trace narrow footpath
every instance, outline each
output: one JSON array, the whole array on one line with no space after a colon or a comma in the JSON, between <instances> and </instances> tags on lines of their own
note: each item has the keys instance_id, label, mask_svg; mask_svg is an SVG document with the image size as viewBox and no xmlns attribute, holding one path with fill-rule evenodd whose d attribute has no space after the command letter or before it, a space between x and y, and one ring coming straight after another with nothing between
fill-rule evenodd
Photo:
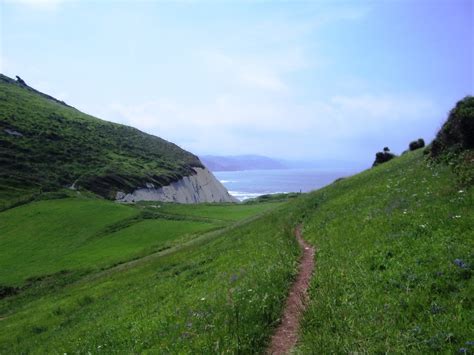
<instances>
[{"instance_id":1,"label":"narrow footpath","mask_svg":"<svg viewBox=\"0 0 474 355\"><path fill-rule=\"evenodd\" d=\"M267 354L288 354L296 344L298 337L298 333L301 317L305 308L308 296L308 289L314 268L314 263L315 249L302 238L302 226L300 225L295 228L295 236L303 253L300 262L298 275L290 290L284 309L282 321L272 338L269 346L267 350Z\"/></svg>"}]
</instances>

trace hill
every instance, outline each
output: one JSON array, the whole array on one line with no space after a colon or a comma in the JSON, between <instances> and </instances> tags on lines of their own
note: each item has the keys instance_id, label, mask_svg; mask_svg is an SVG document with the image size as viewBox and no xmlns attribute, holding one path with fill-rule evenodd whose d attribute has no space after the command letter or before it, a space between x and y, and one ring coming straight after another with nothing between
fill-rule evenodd
<instances>
[{"instance_id":1,"label":"hill","mask_svg":"<svg viewBox=\"0 0 474 355\"><path fill-rule=\"evenodd\" d=\"M25 200L42 192L53 191L70 187L87 190L106 198L115 199L119 191L124 195L133 193L137 189L152 186L156 189L179 181L184 177L197 175L204 167L199 158L172 143L130 127L101 120L83 113L65 103L37 91L22 83L0 74L0 208ZM207 179L212 180L205 171Z\"/></svg>"},{"instance_id":2,"label":"hill","mask_svg":"<svg viewBox=\"0 0 474 355\"><path fill-rule=\"evenodd\" d=\"M94 198L74 197L70 198L32 202L0 213L0 328L0 353L143 352L174 353L253 352L263 350L266 341L278 319L295 266L298 250L293 240L290 225L282 229L281 202L245 204L216 204L184 205L151 202L131 205L118 204Z\"/></svg>"},{"instance_id":3,"label":"hill","mask_svg":"<svg viewBox=\"0 0 474 355\"><path fill-rule=\"evenodd\" d=\"M304 237L319 250L316 257L317 269L311 285L309 306L303 321L299 350L303 353L311 352L426 353L432 351L455 353L473 339L469 324L474 317L473 304L474 285L472 278L474 262L474 237L473 190L455 183L457 179L449 165L431 163L420 149L352 177L339 181L308 196L299 208L304 216Z\"/></svg>"}]
</instances>

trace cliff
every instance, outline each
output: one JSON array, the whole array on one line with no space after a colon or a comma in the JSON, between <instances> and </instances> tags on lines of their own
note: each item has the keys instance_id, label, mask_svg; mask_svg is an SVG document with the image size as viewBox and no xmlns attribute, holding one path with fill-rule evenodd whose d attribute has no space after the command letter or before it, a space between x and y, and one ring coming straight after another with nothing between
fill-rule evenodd
<instances>
[{"instance_id":1,"label":"cliff","mask_svg":"<svg viewBox=\"0 0 474 355\"><path fill-rule=\"evenodd\" d=\"M173 202L190 204L191 203L216 202L238 202L235 198L230 195L226 189L214 176L207 168L194 168L196 174L184 177L181 179L166 186L158 187L151 183L148 183L146 188L141 188L137 189L131 193L118 192L116 196L116 200L122 202L153 201Z\"/></svg>"}]
</instances>

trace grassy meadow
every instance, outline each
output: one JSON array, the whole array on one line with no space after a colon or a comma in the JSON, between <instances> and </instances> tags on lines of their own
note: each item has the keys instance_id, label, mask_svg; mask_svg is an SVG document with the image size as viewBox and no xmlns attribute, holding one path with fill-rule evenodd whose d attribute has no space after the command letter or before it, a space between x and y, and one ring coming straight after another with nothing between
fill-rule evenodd
<instances>
[{"instance_id":1,"label":"grassy meadow","mask_svg":"<svg viewBox=\"0 0 474 355\"><path fill-rule=\"evenodd\" d=\"M75 197L63 199L41 200L17 207L0 213L0 285L19 286L45 276L60 273L101 269L178 245L205 232L219 229L263 212L278 205L277 203L270 203L251 205L204 204L197 206L170 204L142 204L138 206L119 204L100 199Z\"/></svg>"},{"instance_id":2,"label":"grassy meadow","mask_svg":"<svg viewBox=\"0 0 474 355\"><path fill-rule=\"evenodd\" d=\"M303 322L298 353L413 353L473 351L474 287L472 276L474 264L474 228L473 191L459 185L449 166L430 163L419 149L350 178L341 180L306 197L299 207L304 217L304 237L317 248L316 263L317 269L310 288L310 303Z\"/></svg>"},{"instance_id":3,"label":"grassy meadow","mask_svg":"<svg viewBox=\"0 0 474 355\"><path fill-rule=\"evenodd\" d=\"M2 273L1 284L16 287L16 293L0 300L0 353L26 353L124 351L154 351L176 353L203 351L208 352L248 352L264 348L267 339L278 320L288 287L295 273L299 251L292 235L292 218L280 209L281 203L226 205L184 205L158 204L122 205L95 199L71 198L36 202L1 212Z\"/></svg>"}]
</instances>

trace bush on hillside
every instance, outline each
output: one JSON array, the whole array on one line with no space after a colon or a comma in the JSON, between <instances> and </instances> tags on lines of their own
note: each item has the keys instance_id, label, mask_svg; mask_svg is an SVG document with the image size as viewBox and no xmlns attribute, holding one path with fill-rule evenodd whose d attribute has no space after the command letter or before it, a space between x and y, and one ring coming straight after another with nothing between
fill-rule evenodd
<instances>
[{"instance_id":1,"label":"bush on hillside","mask_svg":"<svg viewBox=\"0 0 474 355\"><path fill-rule=\"evenodd\" d=\"M452 167L462 185L472 185L474 182L474 96L466 96L464 99L460 100L450 112L448 118L436 136L428 150L428 153L433 160L448 162Z\"/></svg>"},{"instance_id":2,"label":"bush on hillside","mask_svg":"<svg viewBox=\"0 0 474 355\"><path fill-rule=\"evenodd\" d=\"M447 120L437 134L431 145L430 151L430 155L436 158L448 152L458 152L474 148L474 97L470 96L466 96L463 100L459 101L456 105L450 112Z\"/></svg>"},{"instance_id":3,"label":"bush on hillside","mask_svg":"<svg viewBox=\"0 0 474 355\"><path fill-rule=\"evenodd\" d=\"M394 154L390 153L390 151L388 147L384 147L383 152L378 152L377 151L375 160L372 166L374 167L381 164L386 162L394 158L395 156Z\"/></svg>"},{"instance_id":4,"label":"bush on hillside","mask_svg":"<svg viewBox=\"0 0 474 355\"><path fill-rule=\"evenodd\" d=\"M418 140L410 142L409 146L409 150L412 151L416 150L425 146L425 142L424 141L422 138L419 138Z\"/></svg>"}]
</instances>

